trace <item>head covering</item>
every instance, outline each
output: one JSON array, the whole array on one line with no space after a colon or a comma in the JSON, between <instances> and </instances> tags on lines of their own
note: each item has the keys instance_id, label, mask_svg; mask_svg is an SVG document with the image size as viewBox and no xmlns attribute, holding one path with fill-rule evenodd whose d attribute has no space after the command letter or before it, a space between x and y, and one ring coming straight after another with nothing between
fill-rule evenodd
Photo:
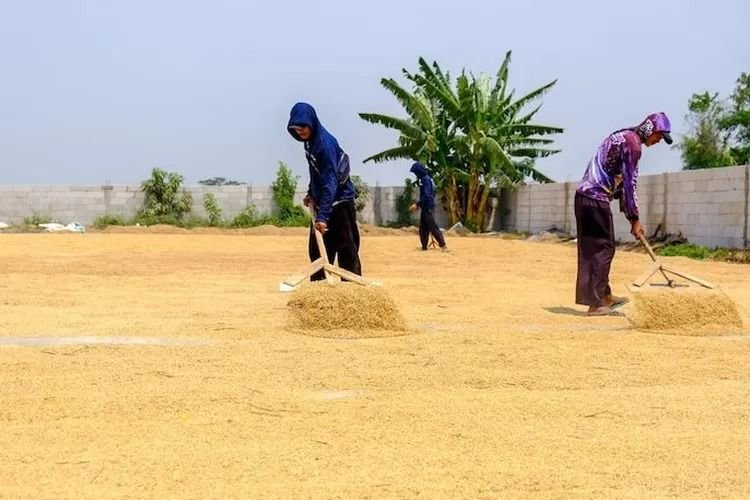
<instances>
[{"instance_id":1,"label":"head covering","mask_svg":"<svg viewBox=\"0 0 750 500\"><path fill-rule=\"evenodd\" d=\"M644 140L655 132L661 132L664 140L667 144L672 144L673 140L671 137L671 124L669 119L665 113L661 112L649 114L647 117L635 130Z\"/></svg>"},{"instance_id":2,"label":"head covering","mask_svg":"<svg viewBox=\"0 0 750 500\"><path fill-rule=\"evenodd\" d=\"M305 126L310 128L312 136L309 140L314 141L323 127L320 123L315 110L309 103L299 102L293 106L290 113L290 117L287 128L288 132L298 141L303 141L298 134L295 127Z\"/></svg>"},{"instance_id":3,"label":"head covering","mask_svg":"<svg viewBox=\"0 0 750 500\"><path fill-rule=\"evenodd\" d=\"M418 162L416 162L410 167L410 172L414 174L420 179L421 179L425 176L429 174L428 173L424 165Z\"/></svg>"}]
</instances>

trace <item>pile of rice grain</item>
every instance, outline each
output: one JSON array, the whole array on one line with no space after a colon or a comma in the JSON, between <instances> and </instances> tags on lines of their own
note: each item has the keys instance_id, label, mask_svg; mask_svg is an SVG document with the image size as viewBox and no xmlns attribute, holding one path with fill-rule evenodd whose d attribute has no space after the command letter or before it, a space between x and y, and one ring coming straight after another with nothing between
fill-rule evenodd
<instances>
[{"instance_id":1,"label":"pile of rice grain","mask_svg":"<svg viewBox=\"0 0 750 500\"><path fill-rule=\"evenodd\" d=\"M634 293L635 314L630 318L636 328L678 335L697 336L732 334L742 327L742 321L735 303L722 291L695 288L660 290L646 289Z\"/></svg>"},{"instance_id":2,"label":"pile of rice grain","mask_svg":"<svg viewBox=\"0 0 750 500\"><path fill-rule=\"evenodd\" d=\"M287 305L290 313L290 326L304 334L323 337L349 338L380 337L405 335L407 331L405 321L393 300L382 287L364 286L343 282L333 287L324 282L317 282L304 285L292 295Z\"/></svg>"}]
</instances>

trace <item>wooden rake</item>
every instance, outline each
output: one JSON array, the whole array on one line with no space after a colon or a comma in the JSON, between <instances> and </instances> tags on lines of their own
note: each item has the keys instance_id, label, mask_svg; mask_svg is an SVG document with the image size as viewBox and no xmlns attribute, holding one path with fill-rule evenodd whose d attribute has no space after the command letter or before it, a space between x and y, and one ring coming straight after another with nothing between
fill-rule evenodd
<instances>
[{"instance_id":1,"label":"wooden rake","mask_svg":"<svg viewBox=\"0 0 750 500\"><path fill-rule=\"evenodd\" d=\"M351 272L329 263L327 252L324 242L323 234L313 226L316 243L321 257L312 262L301 271L286 278L279 284L279 291L284 292L290 292L295 290L302 283L307 280L314 274L322 270L324 271L327 283L332 286L337 285L342 278L348 281L364 286L379 284L380 283L371 281ZM312 219L315 220L316 214L316 210L311 208Z\"/></svg>"},{"instance_id":2,"label":"wooden rake","mask_svg":"<svg viewBox=\"0 0 750 500\"><path fill-rule=\"evenodd\" d=\"M666 286L673 288L680 286L690 286L677 284L675 280L669 276L672 275L679 277L709 289L714 289L715 287L712 283L684 272L675 270L670 267L664 266L657 258L652 248L645 237L642 234L639 239L646 249L653 262L650 268L633 281L633 285L639 288L644 286L646 283L654 274L659 273L665 278L666 284L651 284L655 286Z\"/></svg>"}]
</instances>

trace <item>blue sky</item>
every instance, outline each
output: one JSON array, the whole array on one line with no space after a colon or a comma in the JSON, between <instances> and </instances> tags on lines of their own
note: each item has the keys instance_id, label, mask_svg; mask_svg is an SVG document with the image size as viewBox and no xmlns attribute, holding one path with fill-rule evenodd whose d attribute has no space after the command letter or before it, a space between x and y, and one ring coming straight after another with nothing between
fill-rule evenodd
<instances>
[{"instance_id":1,"label":"blue sky","mask_svg":"<svg viewBox=\"0 0 750 500\"><path fill-rule=\"evenodd\" d=\"M278 160L284 160L307 182L302 148L285 131L289 108L299 99L314 103L325 126L334 133L355 162L354 170L371 183L400 184L408 173L409 162L362 166L361 159L395 143L395 135L359 120L357 112L401 113L396 101L378 84L382 76L400 77L401 67L413 68L421 55L456 73L462 68L494 74L507 49L513 50L510 81L521 93L556 78L560 81L545 99L540 121L567 129L557 142L563 153L539 162L538 167L557 180L578 180L592 151L609 131L639 122L648 112L665 111L672 119L675 138L683 132L686 103L692 93L709 89L728 94L741 71L750 71L750 3L745 0L684 1L677 0L614 2L536 0L532 1L355 1L281 2L227 0L131 1L0 0L0 184L68 184L138 183L156 166L182 172L189 184L214 175L265 185L273 179ZM662 144L646 150L640 164L643 174L680 169L679 153Z\"/></svg>"}]
</instances>

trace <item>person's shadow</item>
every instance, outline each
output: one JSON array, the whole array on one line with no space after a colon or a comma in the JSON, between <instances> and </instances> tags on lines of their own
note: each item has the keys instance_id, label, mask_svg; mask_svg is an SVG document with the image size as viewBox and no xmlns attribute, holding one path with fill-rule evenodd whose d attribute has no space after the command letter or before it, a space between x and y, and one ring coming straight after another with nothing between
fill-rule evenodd
<instances>
[{"instance_id":1,"label":"person's shadow","mask_svg":"<svg viewBox=\"0 0 750 500\"><path fill-rule=\"evenodd\" d=\"M569 307L559 306L554 307L544 307L543 309L550 313L562 315L566 315L580 317L589 317L586 312ZM625 315L621 312L618 311L614 311L607 316L618 316L622 317Z\"/></svg>"}]
</instances>

